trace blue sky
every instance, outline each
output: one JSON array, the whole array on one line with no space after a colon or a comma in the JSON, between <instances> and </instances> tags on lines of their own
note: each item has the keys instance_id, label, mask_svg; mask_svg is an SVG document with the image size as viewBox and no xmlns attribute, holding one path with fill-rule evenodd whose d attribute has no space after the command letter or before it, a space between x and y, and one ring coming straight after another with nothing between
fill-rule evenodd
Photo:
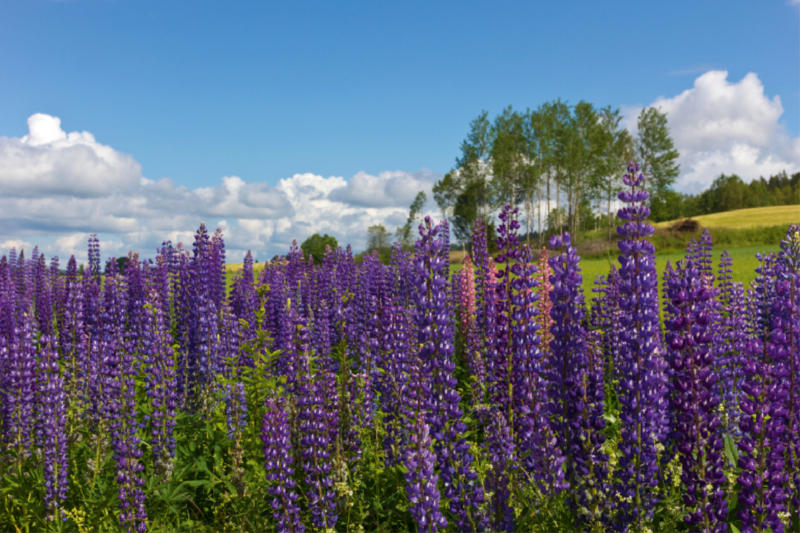
<instances>
[{"instance_id":1,"label":"blue sky","mask_svg":"<svg viewBox=\"0 0 800 533\"><path fill-rule=\"evenodd\" d=\"M620 107L630 114L661 100L674 114L676 131L696 131L686 117L732 94L730 106L715 113L738 121L739 97L753 103L749 120L769 115L764 131L780 136L781 152L768 152L769 139L759 141L758 165L729 167L742 173L800 168L800 15L798 0L629 2L234 2L131 0L4 0L0 20L0 138L16 142L29 134L28 118L37 113L60 118L60 132L91 132L96 143L131 157L141 176L153 181L169 178L171 186L195 191L209 202L224 186L223 177L236 177L249 186L275 186L298 174L345 179L313 187L339 187L338 202L365 207L343 188L362 182L416 183L427 189L436 176L451 169L470 121L484 109L494 115L509 104L522 110L557 98ZM94 230L119 238L120 246L155 243L158 223L148 225L149 238L122 219L143 220L141 213L104 212L85 224L33 226L14 221L20 235L0 234L0 243L69 237ZM728 139L729 154L713 160L685 159L687 192L701 188L749 143ZM690 106L678 98L709 71L726 73L708 78L708 90ZM301 208L284 189L282 199L264 199L278 218ZM317 222L288 217L294 234L302 239ZM275 225L268 240L254 240L265 247L286 245ZM401 212L376 211L370 220L400 221ZM237 208L215 214L235 229ZM0 167L26 176L21 162L0 162ZM32 188L25 198L55 194L50 188ZM34 179L56 182L60 175L40 176ZM60 191L59 195L81 199L87 196ZM352 238L341 226L329 231ZM693 136L677 135L686 144Z\"/></svg>"},{"instance_id":2,"label":"blue sky","mask_svg":"<svg viewBox=\"0 0 800 533\"><path fill-rule=\"evenodd\" d=\"M209 2L205 1L5 0L0 25L0 73L0 135L15 136L26 134L25 120L36 111L61 117L65 131L89 130L102 142L136 157L148 178L172 177L180 184L211 185L227 174L271 183L298 172L350 176L361 170L372 173L394 169L449 171L469 123L484 108L495 114L508 104L523 109L560 97L573 103L583 99L601 106L646 105L661 95L674 95L689 87L695 76L710 68L727 70L733 80L755 71L770 95L780 95L785 112L781 120L795 137L800 127L800 45L797 8L784 0L632 2Z\"/></svg>"}]
</instances>

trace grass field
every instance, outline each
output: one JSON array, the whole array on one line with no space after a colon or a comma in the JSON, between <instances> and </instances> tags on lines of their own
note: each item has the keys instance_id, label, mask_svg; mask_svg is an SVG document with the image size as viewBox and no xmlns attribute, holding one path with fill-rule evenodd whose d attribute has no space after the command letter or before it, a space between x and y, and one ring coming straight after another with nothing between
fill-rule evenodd
<instances>
[{"instance_id":1,"label":"grass field","mask_svg":"<svg viewBox=\"0 0 800 533\"><path fill-rule=\"evenodd\" d=\"M702 227L713 228L721 228L742 229L783 225L787 226L792 223L800 223L800 205L788 205L737 210L700 216L692 218L698 222ZM667 228L672 226L676 221L667 221L654 224L658 228Z\"/></svg>"},{"instance_id":2,"label":"grass field","mask_svg":"<svg viewBox=\"0 0 800 533\"><path fill-rule=\"evenodd\" d=\"M754 246L735 248L730 248L729 252L733 261L732 271L733 281L744 283L746 288L756 277L755 270L759 263L754 255L759 252L777 252L779 248L778 244L769 246ZM610 271L610 263L608 258L594 258L581 261L583 278L583 287L587 301L591 303L592 292L591 292L596 276L605 275ZM684 259L684 253L669 253L665 254L657 254L656 261L660 281L667 261L671 261L673 265L678 261ZM716 274L719 259L724 249L723 247L715 247L713 252L714 270ZM619 263L615 254L610 260L619 268Z\"/></svg>"}]
</instances>

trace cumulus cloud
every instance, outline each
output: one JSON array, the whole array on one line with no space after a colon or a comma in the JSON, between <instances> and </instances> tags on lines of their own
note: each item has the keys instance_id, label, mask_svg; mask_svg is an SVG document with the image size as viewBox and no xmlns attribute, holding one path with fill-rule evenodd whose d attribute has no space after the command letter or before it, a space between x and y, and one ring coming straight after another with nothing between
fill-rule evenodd
<instances>
[{"instance_id":1,"label":"cumulus cloud","mask_svg":"<svg viewBox=\"0 0 800 533\"><path fill-rule=\"evenodd\" d=\"M750 73L738 82L728 81L728 71L712 70L697 78L693 87L672 98L660 97L648 107L658 107L667 114L672 136L680 155L681 174L676 183L677 190L695 193L702 191L720 174L736 174L746 181L762 176L767 177L784 170L790 173L800 170L800 138L791 138L779 120L783 112L780 96L776 95L771 98L765 94L763 84L755 73ZM636 118L642 107L623 108L627 117L626 126L635 134Z\"/></svg>"},{"instance_id":2,"label":"cumulus cloud","mask_svg":"<svg viewBox=\"0 0 800 533\"><path fill-rule=\"evenodd\" d=\"M231 260L240 260L248 249L262 259L286 252L293 238L301 241L315 232L332 234L343 244L351 243L356 251L366 247L366 227L380 223L392 230L404 222L410 204L419 190L425 190L430 197L432 184L442 176L429 171L411 173L399 171L383 172L376 176L361 172L349 179L301 173L281 180L274 186L264 183L249 183L237 176L224 176L218 186L192 189L176 184L169 178L152 180L142 176L141 167L132 157L98 143L89 132L64 132L59 118L37 113L28 119L29 134L19 138L0 137L0 255L10 248L29 248L33 242L50 255L86 257L85 244L89 233L99 233L104 254L117 255L132 249L150 257L162 241L169 240L190 245L196 228L202 220L212 229L220 226L226 235L226 246Z\"/></svg>"},{"instance_id":3,"label":"cumulus cloud","mask_svg":"<svg viewBox=\"0 0 800 533\"><path fill-rule=\"evenodd\" d=\"M116 189L134 188L138 185L142 167L132 157L97 142L92 134L85 132L72 132L68 134L61 129L59 118L37 113L28 118L29 134L19 138L0 137L0 188L5 196L24 197L37 197L43 195L65 195L77 197L100 197Z\"/></svg>"}]
</instances>

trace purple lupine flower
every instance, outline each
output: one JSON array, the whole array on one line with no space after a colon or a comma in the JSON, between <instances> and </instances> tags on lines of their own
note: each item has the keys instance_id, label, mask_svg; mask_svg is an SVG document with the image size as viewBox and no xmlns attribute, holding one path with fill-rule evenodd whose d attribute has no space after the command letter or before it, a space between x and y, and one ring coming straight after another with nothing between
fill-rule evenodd
<instances>
[{"instance_id":1,"label":"purple lupine flower","mask_svg":"<svg viewBox=\"0 0 800 533\"><path fill-rule=\"evenodd\" d=\"M40 340L41 346L39 366L39 384L37 398L38 415L42 428L42 447L44 459L44 467L45 505L52 519L61 519L60 512L61 503L66 499L68 467L66 425L66 404L63 379L59 373L59 356L54 337L43 336Z\"/></svg>"},{"instance_id":2,"label":"purple lupine flower","mask_svg":"<svg viewBox=\"0 0 800 533\"><path fill-rule=\"evenodd\" d=\"M601 346L605 363L604 373L609 383L619 383L618 371L620 350L619 333L618 325L622 312L619 306L619 276L615 265L612 265L607 277L599 276L592 291L600 295L593 298L592 313L593 317L592 322L594 330L602 333Z\"/></svg>"},{"instance_id":3,"label":"purple lupine flower","mask_svg":"<svg viewBox=\"0 0 800 533\"><path fill-rule=\"evenodd\" d=\"M433 436L439 471L445 488L444 495L449 501L449 511L460 530L474 530L482 528L484 517L480 516L479 506L483 500L483 493L476 481L477 476L471 467L473 458L463 434L466 430L459 405L460 396L456 389L457 382L453 375L455 368L452 358L454 350L453 332L447 304L446 282L449 269L449 263L441 251L447 240L439 238L440 233L447 230L447 225L435 226L429 216L419 228L420 238L415 242L414 275L415 290L413 298L416 305L414 320L417 326L420 361L426 374L430 376L432 393L428 400L426 407L429 428Z\"/></svg>"},{"instance_id":4,"label":"purple lupine flower","mask_svg":"<svg viewBox=\"0 0 800 533\"><path fill-rule=\"evenodd\" d=\"M250 362L244 362L244 355L240 349L242 335L239 324L229 305L224 303L222 314L222 324L219 331L219 360L224 364L223 373L234 382L226 384L224 392L228 435L229 440L236 440L242 434L247 425L247 405L244 385L239 378L241 368Z\"/></svg>"},{"instance_id":5,"label":"purple lupine flower","mask_svg":"<svg viewBox=\"0 0 800 533\"><path fill-rule=\"evenodd\" d=\"M120 522L123 528L128 531L145 531L147 527L145 506L144 481L141 476L143 466L140 461L142 454L139 444L136 401L134 357L123 339L124 315L124 305L122 300L123 278L116 272L115 265L116 261L110 259L104 286L104 325L106 342L102 373L103 412L109 425L117 470L116 480L119 491Z\"/></svg>"},{"instance_id":6,"label":"purple lupine flower","mask_svg":"<svg viewBox=\"0 0 800 533\"><path fill-rule=\"evenodd\" d=\"M497 461L492 452L492 469L489 484L494 490L493 512L491 528L498 531L510 531L513 523L506 515L511 505L509 500L515 476L511 465L516 465L518 458L520 441L530 441L539 437L531 427L531 421L536 415L531 416L529 402L536 401L530 393L533 385L530 379L520 385L525 387L521 392L515 381L514 357L516 353L512 326L514 309L511 299L513 295L511 264L520 257L519 244L516 234L519 224L512 216L517 211L506 205L500 216L502 223L498 229L498 263L503 265L492 282L486 282L486 286L494 289L494 296L485 299L494 323L486 326L493 336L487 340L487 356L486 360L488 388L492 417L490 422L498 426L486 434L487 445L490 450L513 450L514 454ZM521 352L525 366L517 371L523 379L533 373L535 381L539 378L528 357L528 343L524 343ZM541 485L542 477L533 455L526 465L532 476L537 476L537 485ZM515 397L519 399L518 404L525 412L515 411ZM532 312L535 306L531 305L523 311ZM532 406L541 411L542 405L536 403ZM552 441L549 434L542 437L547 441ZM524 280L526 291L528 279Z\"/></svg>"},{"instance_id":7,"label":"purple lupine flower","mask_svg":"<svg viewBox=\"0 0 800 533\"><path fill-rule=\"evenodd\" d=\"M788 495L791 513L793 517L800 507L800 417L800 384L798 384L800 369L800 226L792 224L789 228L785 237L780 244L781 249L778 253L778 264L776 284L776 296L773 308L771 336L779 359L783 361L784 372L788 372L788 394L785 400L785 409L787 413L786 472L790 479Z\"/></svg>"},{"instance_id":8,"label":"purple lupine flower","mask_svg":"<svg viewBox=\"0 0 800 533\"><path fill-rule=\"evenodd\" d=\"M702 272L694 262L690 260L685 263L679 262L668 283L668 294L670 301L666 340L671 354L669 358L674 373L672 378L674 387L671 399L674 416L673 438L682 466L681 479L686 488L682 498L689 514L683 520L693 528L708 532L726 530L727 501L723 488L725 480L722 455L723 441L717 430L720 423L716 411L718 400L713 386L717 376L714 371L714 354L711 347L714 334L713 307L707 304L714 296L708 285L708 272Z\"/></svg>"},{"instance_id":9,"label":"purple lupine flower","mask_svg":"<svg viewBox=\"0 0 800 533\"><path fill-rule=\"evenodd\" d=\"M136 356L135 366L148 365L147 356L141 344L144 334L147 311L145 307L148 297L144 270L139 260L138 253L130 252L123 274L125 278L126 292L125 290L126 341L130 349Z\"/></svg>"},{"instance_id":10,"label":"purple lupine flower","mask_svg":"<svg viewBox=\"0 0 800 533\"><path fill-rule=\"evenodd\" d=\"M248 250L245 256L242 271L241 269L233 282L230 294L230 303L232 312L235 317L240 320L244 320L248 323L249 327L248 331L243 332L246 336L245 341L254 337L257 328L255 311L257 307L257 296L254 284L253 262L252 253Z\"/></svg>"},{"instance_id":11,"label":"purple lupine flower","mask_svg":"<svg viewBox=\"0 0 800 533\"><path fill-rule=\"evenodd\" d=\"M43 254L38 256L36 263L33 265L34 271L34 305L38 327L38 331L43 335L50 335L53 331L53 296L48 278L48 274L45 256Z\"/></svg>"},{"instance_id":12,"label":"purple lupine flower","mask_svg":"<svg viewBox=\"0 0 800 533\"><path fill-rule=\"evenodd\" d=\"M151 432L151 447L158 472L167 478L171 475L172 459L176 446L173 430L176 425L175 418L178 405L175 371L174 351L172 347L172 338L169 330L168 317L164 313L160 300L162 295L153 288L148 295L148 314L145 321L144 344L148 359L147 384L147 391L153 411L150 418Z\"/></svg>"},{"instance_id":13,"label":"purple lupine flower","mask_svg":"<svg viewBox=\"0 0 800 533\"><path fill-rule=\"evenodd\" d=\"M618 243L621 253L620 259L619 306L623 314L620 318L620 351L618 371L620 377L621 431L617 491L620 497L619 529L624 530L633 525L640 530L651 517L656 501L655 489L658 467L657 444L665 439L666 428L665 375L666 365L659 342L658 283L655 265L655 248L646 238L654 233L654 228L646 222L650 212L644 203L650 196L641 187L645 177L639 171L639 166L631 162L623 181L631 190L619 193L619 200L632 205L619 210L618 217L626 222L617 231L624 239Z\"/></svg>"},{"instance_id":14,"label":"purple lupine flower","mask_svg":"<svg viewBox=\"0 0 800 533\"><path fill-rule=\"evenodd\" d=\"M348 338L357 341L351 352L355 356L354 367L358 379L351 382L354 388L350 393L356 404L355 423L360 427L365 428L371 426L376 405L375 400L376 358L379 348L380 320L378 308L382 271L382 266L376 251L364 257L356 282L353 320L348 329Z\"/></svg>"},{"instance_id":15,"label":"purple lupine flower","mask_svg":"<svg viewBox=\"0 0 800 533\"><path fill-rule=\"evenodd\" d=\"M333 431L330 416L326 409L326 394L335 389L335 385L326 382L335 381L335 377L328 373L314 373L311 367L311 357L306 320L302 317L295 315L294 341L298 358L297 369L298 380L296 396L297 400L302 461L302 466L305 473L304 479L309 488L306 492L312 516L311 521L317 527L326 529L334 527L337 521L335 495L332 489L331 466L330 456L332 449L331 435Z\"/></svg>"},{"instance_id":16,"label":"purple lupine flower","mask_svg":"<svg viewBox=\"0 0 800 533\"><path fill-rule=\"evenodd\" d=\"M401 306L385 305L381 307L382 330L381 335L381 355L379 362L382 372L379 378L381 409L384 414L383 420L386 430L384 441L385 460L387 465L396 465L400 457L407 428L406 412L408 402L406 397L409 377L410 326L408 317Z\"/></svg>"},{"instance_id":17,"label":"purple lupine flower","mask_svg":"<svg viewBox=\"0 0 800 533\"><path fill-rule=\"evenodd\" d=\"M219 343L219 325L216 307L212 298L201 297L198 302L197 355L197 372L196 381L198 388L198 393L206 399L205 395L209 394L216 377L222 366L219 357L220 348Z\"/></svg>"},{"instance_id":18,"label":"purple lupine flower","mask_svg":"<svg viewBox=\"0 0 800 533\"><path fill-rule=\"evenodd\" d=\"M97 284L100 285L101 267L100 249L99 240L97 234L90 234L88 245L88 265L90 276L92 276Z\"/></svg>"},{"instance_id":19,"label":"purple lupine flower","mask_svg":"<svg viewBox=\"0 0 800 533\"><path fill-rule=\"evenodd\" d=\"M489 490L493 493L491 515L490 519L492 531L513 531L514 521L514 510L510 503L511 499L511 478L514 474L516 452L513 438L508 424L502 411L496 410L490 414L491 421L486 430L487 435L486 446L492 466L492 474L488 481Z\"/></svg>"},{"instance_id":20,"label":"purple lupine flower","mask_svg":"<svg viewBox=\"0 0 800 533\"><path fill-rule=\"evenodd\" d=\"M208 253L206 260L208 272L206 282L208 285L208 295L217 310L221 310L223 302L226 298L226 288L225 245L221 228L217 228L215 232L211 237Z\"/></svg>"},{"instance_id":21,"label":"purple lupine flower","mask_svg":"<svg viewBox=\"0 0 800 533\"><path fill-rule=\"evenodd\" d=\"M786 443L786 418L785 399L788 394L786 384L785 359L775 345L770 326L771 303L774 299L774 257L756 256L764 262L757 270L754 325L757 329L758 336L747 342L747 361L743 367L744 381L741 388L740 407L743 414L740 424L742 436L738 446L740 453L738 466L741 470L738 480L741 489L739 493L739 517L744 531L764 531L769 528L776 533L783 533L785 526L779 515L785 510L787 476L784 471Z\"/></svg>"},{"instance_id":22,"label":"purple lupine flower","mask_svg":"<svg viewBox=\"0 0 800 533\"><path fill-rule=\"evenodd\" d=\"M401 243L397 242L393 245L391 257L392 292L395 299L407 308L411 306L412 286L411 280L412 262L411 254L403 250Z\"/></svg>"},{"instance_id":23,"label":"purple lupine flower","mask_svg":"<svg viewBox=\"0 0 800 533\"><path fill-rule=\"evenodd\" d=\"M485 354L484 361L488 379L492 378L494 343L495 333L494 335L497 296L495 287L496 283L491 269L492 261L489 255L486 231L482 220L478 219L475 223L472 237L474 261L476 269L476 326L484 348L481 352Z\"/></svg>"},{"instance_id":24,"label":"purple lupine flower","mask_svg":"<svg viewBox=\"0 0 800 533\"><path fill-rule=\"evenodd\" d=\"M719 299L721 306L719 330L714 343L714 349L717 359L717 371L719 379L715 385L721 401L722 411L722 431L737 441L740 435L739 424L741 413L739 406L740 387L743 376L742 369L747 339L747 331L745 318L746 306L744 290L741 283L731 283L731 272L732 260L727 250L722 253L719 265Z\"/></svg>"},{"instance_id":25,"label":"purple lupine flower","mask_svg":"<svg viewBox=\"0 0 800 533\"><path fill-rule=\"evenodd\" d=\"M3 256L0 260L0 337L7 345L13 342L13 337L15 321L16 295L13 284L12 273L12 263L8 261L7 257Z\"/></svg>"},{"instance_id":26,"label":"purple lupine flower","mask_svg":"<svg viewBox=\"0 0 800 533\"><path fill-rule=\"evenodd\" d=\"M273 517L276 521L276 530L281 533L303 533L306 529L300 521L300 508L297 502L299 497L296 491L296 483L293 479L292 454L289 419L282 398L269 397L267 401L263 421L261 437L264 448L266 477L270 485L267 490L272 498Z\"/></svg>"},{"instance_id":27,"label":"purple lupine flower","mask_svg":"<svg viewBox=\"0 0 800 533\"><path fill-rule=\"evenodd\" d=\"M36 352L33 339L35 318L26 312L21 318L21 322L14 334L14 342L8 346L2 346L5 372L3 378L3 426L6 448L15 452L18 469L24 460L30 453L32 432L34 428L34 409L36 382L35 372L36 368Z\"/></svg>"},{"instance_id":28,"label":"purple lupine flower","mask_svg":"<svg viewBox=\"0 0 800 533\"><path fill-rule=\"evenodd\" d=\"M553 429L566 464L566 474L570 492L570 504L580 511L579 516L586 526L596 528L603 526L602 486L607 476L608 459L602 449L604 441L604 378L601 358L596 347L587 343L588 335L581 324L585 314L581 270L579 266L580 258L572 245L569 233L564 233L562 237L553 236L550 240L551 247L567 247L561 254L549 259L552 289L550 295L552 318L550 352L549 406L553 419Z\"/></svg>"},{"instance_id":29,"label":"purple lupine flower","mask_svg":"<svg viewBox=\"0 0 800 533\"><path fill-rule=\"evenodd\" d=\"M431 449L430 429L422 417L418 417L410 436L410 443L406 450L403 462L408 471L405 475L406 485L406 491L410 502L409 511L417 524L419 533L435 532L447 527L447 521L440 511L440 496L437 486L438 477L434 472L435 456Z\"/></svg>"},{"instance_id":30,"label":"purple lupine flower","mask_svg":"<svg viewBox=\"0 0 800 533\"><path fill-rule=\"evenodd\" d=\"M707 228L705 228L701 236L697 248L697 256L696 267L708 287L713 286L714 278L712 262L712 257L713 247L712 238Z\"/></svg>"}]
</instances>

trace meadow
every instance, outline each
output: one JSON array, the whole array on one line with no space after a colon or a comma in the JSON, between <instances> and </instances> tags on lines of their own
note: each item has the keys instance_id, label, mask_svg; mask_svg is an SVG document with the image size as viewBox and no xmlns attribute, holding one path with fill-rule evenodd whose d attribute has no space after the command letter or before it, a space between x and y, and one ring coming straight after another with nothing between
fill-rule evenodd
<instances>
[{"instance_id":1,"label":"meadow","mask_svg":"<svg viewBox=\"0 0 800 533\"><path fill-rule=\"evenodd\" d=\"M552 237L540 258L518 241L517 210L507 205L498 219L497 254L490 258L484 223L474 225L472 257L456 268L450 264L449 226L426 217L412 253L395 245L388 266L370 253L358 264L348 248L329 249L318 266L293 245L285 258L256 267L249 252L240 268L225 264L224 236L200 226L191 249L165 244L150 261L131 253L122 271L114 258L102 265L97 237L89 238L89 266L80 273L73 256L63 272L57 259L14 250L0 261L0 531L276 531L280 532L679 531L800 531L800 340L800 227L790 224L776 244L721 251L706 231L682 254L657 254L637 166L626 175L617 259L581 259L568 233Z\"/></svg>"}]
</instances>

